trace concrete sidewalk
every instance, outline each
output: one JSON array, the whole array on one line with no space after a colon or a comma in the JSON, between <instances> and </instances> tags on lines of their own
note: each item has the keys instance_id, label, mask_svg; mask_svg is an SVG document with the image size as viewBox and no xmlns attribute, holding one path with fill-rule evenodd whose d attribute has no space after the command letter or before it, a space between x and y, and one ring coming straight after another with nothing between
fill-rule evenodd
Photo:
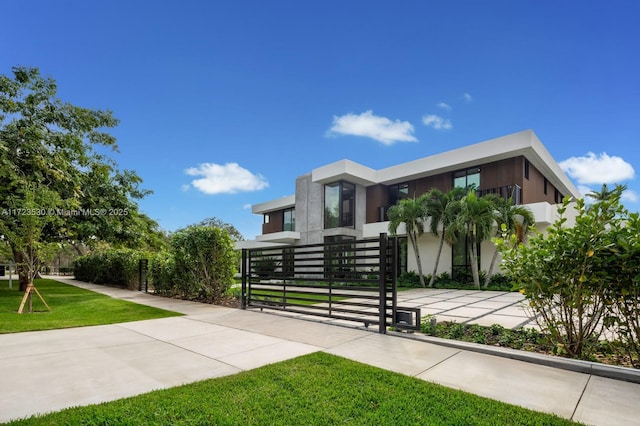
<instances>
[{"instance_id":1,"label":"concrete sidewalk","mask_svg":"<svg viewBox=\"0 0 640 426\"><path fill-rule=\"evenodd\" d=\"M317 351L323 351L361 362L535 410L549 412L592 425L640 425L640 384L633 383L421 341L392 334L384 335L375 332L253 311L248 311L158 297L151 295L62 279L72 284L138 303L181 312L186 316L102 326L0 335L0 421L76 406L102 402L209 378L224 376Z\"/></svg>"}]
</instances>

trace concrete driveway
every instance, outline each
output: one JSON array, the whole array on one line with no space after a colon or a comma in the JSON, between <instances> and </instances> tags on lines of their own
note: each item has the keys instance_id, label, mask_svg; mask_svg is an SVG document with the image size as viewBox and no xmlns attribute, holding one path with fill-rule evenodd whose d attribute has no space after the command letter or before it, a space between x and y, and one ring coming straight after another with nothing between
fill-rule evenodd
<instances>
[{"instance_id":1,"label":"concrete driveway","mask_svg":"<svg viewBox=\"0 0 640 426\"><path fill-rule=\"evenodd\" d=\"M527 307L525 297L517 292L462 290L420 288L408 290L399 291L397 298L399 306L414 307L420 307L423 319L429 315L435 316L438 321L451 321L488 326L495 324L499 324L506 328L515 328L523 326L537 327L533 318Z\"/></svg>"}]
</instances>

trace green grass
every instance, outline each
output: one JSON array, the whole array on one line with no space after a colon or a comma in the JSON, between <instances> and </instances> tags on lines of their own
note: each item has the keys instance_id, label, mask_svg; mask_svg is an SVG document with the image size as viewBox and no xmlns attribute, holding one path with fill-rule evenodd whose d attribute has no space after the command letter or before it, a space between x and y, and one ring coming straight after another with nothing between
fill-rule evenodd
<instances>
[{"instance_id":1,"label":"green grass","mask_svg":"<svg viewBox=\"0 0 640 426\"><path fill-rule=\"evenodd\" d=\"M182 315L178 313L141 305L123 300L114 299L104 295L48 279L37 279L34 284L52 311L48 311L37 295L33 292L33 313L29 313L26 304L22 314L17 313L24 293L17 291L17 283L14 283L13 289L8 289L8 281L0 281L0 333L9 333L97 325L117 323Z\"/></svg>"},{"instance_id":2,"label":"green grass","mask_svg":"<svg viewBox=\"0 0 640 426\"><path fill-rule=\"evenodd\" d=\"M313 301L309 300L304 300L290 299L288 303L299 305L312 305L320 303L329 303L329 295L326 293L303 293L286 291L287 298L298 298L313 299ZM251 289L251 297L257 299L267 301L271 300L279 302L282 302L283 298L283 291L273 290ZM332 295L332 301L338 301L346 299L346 297Z\"/></svg>"},{"instance_id":3,"label":"green grass","mask_svg":"<svg viewBox=\"0 0 640 426\"><path fill-rule=\"evenodd\" d=\"M573 425L577 423L552 415L537 412L492 400L362 364L329 354L318 352L309 355L237 374L92 406L72 408L40 417L35 417L10 423L16 425L81 424L86 425L280 425L500 425Z\"/></svg>"}]
</instances>

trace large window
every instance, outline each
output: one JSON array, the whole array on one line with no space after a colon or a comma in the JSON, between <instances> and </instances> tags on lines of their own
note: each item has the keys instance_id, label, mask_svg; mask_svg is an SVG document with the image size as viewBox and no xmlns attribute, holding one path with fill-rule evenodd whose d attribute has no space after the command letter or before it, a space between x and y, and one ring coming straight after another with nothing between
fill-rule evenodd
<instances>
[{"instance_id":1,"label":"large window","mask_svg":"<svg viewBox=\"0 0 640 426\"><path fill-rule=\"evenodd\" d=\"M462 170L454 173L454 187L458 188L466 188L470 189L473 188L477 190L480 189L480 167L476 167L465 170Z\"/></svg>"},{"instance_id":2,"label":"large window","mask_svg":"<svg viewBox=\"0 0 640 426\"><path fill-rule=\"evenodd\" d=\"M324 216L324 225L325 229L340 227L354 227L355 193L355 185L344 181L334 183L325 185Z\"/></svg>"},{"instance_id":3,"label":"large window","mask_svg":"<svg viewBox=\"0 0 640 426\"><path fill-rule=\"evenodd\" d=\"M389 206L396 205L400 200L408 198L409 194L408 183L402 183L404 184L391 185L388 190L389 200Z\"/></svg>"},{"instance_id":4,"label":"large window","mask_svg":"<svg viewBox=\"0 0 640 426\"><path fill-rule=\"evenodd\" d=\"M292 209L288 209L284 210L283 215L283 231L295 231L295 208L290 208Z\"/></svg>"},{"instance_id":5,"label":"large window","mask_svg":"<svg viewBox=\"0 0 640 426\"><path fill-rule=\"evenodd\" d=\"M472 280L471 263L471 255L466 238L461 238L452 245L452 279L464 282L469 282ZM476 260L480 266L480 245L478 243L477 250L478 258Z\"/></svg>"}]
</instances>

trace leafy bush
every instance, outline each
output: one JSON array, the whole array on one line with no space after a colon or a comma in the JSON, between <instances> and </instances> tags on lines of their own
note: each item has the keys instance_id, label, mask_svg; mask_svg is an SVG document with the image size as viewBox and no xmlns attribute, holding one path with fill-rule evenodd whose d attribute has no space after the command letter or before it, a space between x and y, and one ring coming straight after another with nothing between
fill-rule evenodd
<instances>
[{"instance_id":1,"label":"leafy bush","mask_svg":"<svg viewBox=\"0 0 640 426\"><path fill-rule=\"evenodd\" d=\"M399 287L412 288L417 288L421 287L420 279L418 274L413 271L409 271L401 274L401 275L397 280L397 284ZM425 282L428 282L427 278L425 278Z\"/></svg>"},{"instance_id":2,"label":"leafy bush","mask_svg":"<svg viewBox=\"0 0 640 426\"><path fill-rule=\"evenodd\" d=\"M597 255L606 271L606 275L608 279L608 294L612 309L605 322L612 326L621 342L624 346L631 361L636 367L640 367L640 307L639 303L640 297L640 216L636 213L632 213L620 227L616 223L610 224L608 233L611 241L616 243L610 245Z\"/></svg>"},{"instance_id":3,"label":"leafy bush","mask_svg":"<svg viewBox=\"0 0 640 426\"><path fill-rule=\"evenodd\" d=\"M549 334L555 344L555 352L579 358L589 357L598 347L600 337L608 326L613 326L615 334L621 337L628 347L638 358L638 315L640 311L637 304L640 282L638 271L640 255L640 240L637 214L630 215L620 204L620 198L624 187L619 186L613 191L607 191L604 185L603 190L592 205L587 206L584 200L577 200L575 208L577 212L576 223L571 227L565 227L565 213L570 204L567 198L559 209L560 217L548 230L546 235L539 234L529 240L529 245L514 245L514 237L495 240L503 257L503 269L507 270L526 297L532 309L540 318L539 322L544 331Z\"/></svg>"},{"instance_id":4,"label":"leafy bush","mask_svg":"<svg viewBox=\"0 0 640 426\"><path fill-rule=\"evenodd\" d=\"M176 295L175 284L178 279L176 272L175 260L173 255L167 251L161 251L156 253L151 257L149 270L150 274L149 280L156 294L170 297Z\"/></svg>"},{"instance_id":5,"label":"leafy bush","mask_svg":"<svg viewBox=\"0 0 640 426\"><path fill-rule=\"evenodd\" d=\"M138 268L139 260L148 258L149 253L128 249L107 249L77 258L74 262L74 274L76 279L99 284L103 284L126 287L130 289L138 289Z\"/></svg>"},{"instance_id":6,"label":"leafy bush","mask_svg":"<svg viewBox=\"0 0 640 426\"><path fill-rule=\"evenodd\" d=\"M434 280L433 288L442 289L477 289L472 280L470 272L468 275L469 280L463 279L462 281L452 278L448 272L444 272L436 276ZM492 276L489 285L481 288L481 290L504 291L514 291L513 279L506 275L497 273ZM419 277L417 273L413 271L401 273L397 280L398 287L411 288L417 288L421 287ZM431 275L426 275L424 281L429 282ZM484 276L486 273L480 270L480 276Z\"/></svg>"},{"instance_id":7,"label":"leafy bush","mask_svg":"<svg viewBox=\"0 0 640 426\"><path fill-rule=\"evenodd\" d=\"M442 338L510 348L522 350L535 350L541 352L550 352L552 348L546 335L532 328L525 328L509 329L497 324L489 326L483 326L475 324L467 324L447 321L439 322L435 325L435 330L431 325L431 321L426 320L421 323L421 330L423 333Z\"/></svg>"},{"instance_id":8,"label":"leafy bush","mask_svg":"<svg viewBox=\"0 0 640 426\"><path fill-rule=\"evenodd\" d=\"M490 278L489 284L486 289L488 290L501 291L512 291L517 290L514 285L513 279L509 276L501 273L495 273Z\"/></svg>"},{"instance_id":9,"label":"leafy bush","mask_svg":"<svg viewBox=\"0 0 640 426\"><path fill-rule=\"evenodd\" d=\"M274 257L262 257L253 262L252 272L259 277L266 278L274 276L277 268L279 267L280 263L278 259Z\"/></svg>"},{"instance_id":10,"label":"leafy bush","mask_svg":"<svg viewBox=\"0 0 640 426\"><path fill-rule=\"evenodd\" d=\"M231 238L226 230L205 226L191 226L173 233L170 243L175 263L175 272L180 279L176 281L176 289L183 299L199 300L207 302L217 301L224 295L233 283L236 266L236 256Z\"/></svg>"}]
</instances>

